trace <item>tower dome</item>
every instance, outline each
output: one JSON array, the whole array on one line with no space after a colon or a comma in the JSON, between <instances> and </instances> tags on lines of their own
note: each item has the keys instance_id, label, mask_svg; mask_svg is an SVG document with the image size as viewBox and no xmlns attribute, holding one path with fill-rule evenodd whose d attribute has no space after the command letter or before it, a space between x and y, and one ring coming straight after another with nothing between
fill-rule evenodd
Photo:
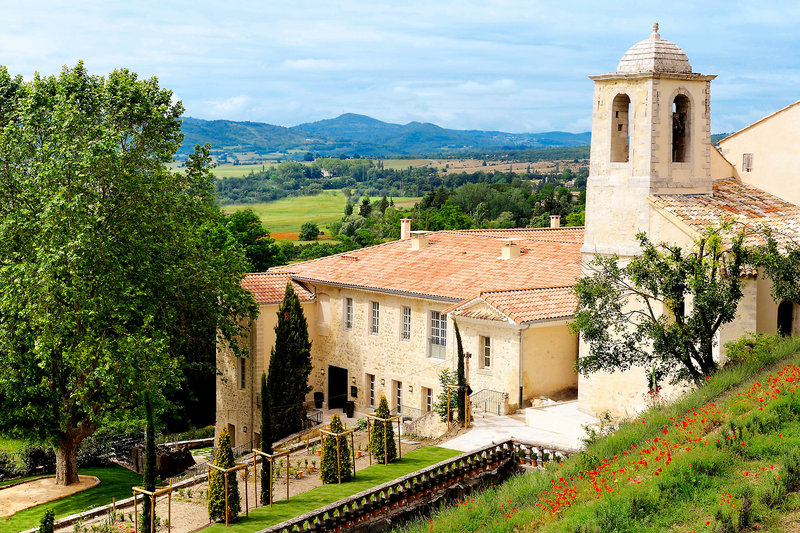
<instances>
[{"instance_id":1,"label":"tower dome","mask_svg":"<svg viewBox=\"0 0 800 533\"><path fill-rule=\"evenodd\" d=\"M621 74L632 74L656 72L663 73L690 74L692 69L687 56L681 48L672 42L661 39L658 30L658 23L653 23L653 31L648 39L638 42L627 51L619 62L616 73Z\"/></svg>"}]
</instances>

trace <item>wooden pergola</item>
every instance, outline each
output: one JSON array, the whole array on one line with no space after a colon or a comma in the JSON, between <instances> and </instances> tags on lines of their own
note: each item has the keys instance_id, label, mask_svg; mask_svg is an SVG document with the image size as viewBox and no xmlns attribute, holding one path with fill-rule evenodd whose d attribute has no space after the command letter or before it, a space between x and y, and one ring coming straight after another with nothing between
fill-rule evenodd
<instances>
[{"instance_id":1,"label":"wooden pergola","mask_svg":"<svg viewBox=\"0 0 800 533\"><path fill-rule=\"evenodd\" d=\"M397 421L398 427L397 438L398 436L398 459L402 459L401 444L401 423L402 415L389 416L388 418L382 418L375 415L367 414L366 417L369 440L371 441L371 422L382 422L384 427L384 464L388 464L388 457L387 450L388 452L387 428L390 423ZM369 461L372 465L372 455L370 452L369 457Z\"/></svg>"},{"instance_id":2,"label":"wooden pergola","mask_svg":"<svg viewBox=\"0 0 800 533\"><path fill-rule=\"evenodd\" d=\"M229 523L228 490L228 478L227 473L234 472L244 469L245 471L245 496L246 516L249 517L249 507L247 485L246 479L248 475L248 471L249 465L246 463L242 463L236 464L232 467L226 469L210 463L209 462L207 471L209 483L209 489L210 487L210 474L212 468L223 473L223 475L225 482L225 523L227 528ZM207 493L207 498L210 493L210 489Z\"/></svg>"},{"instance_id":3,"label":"wooden pergola","mask_svg":"<svg viewBox=\"0 0 800 533\"><path fill-rule=\"evenodd\" d=\"M319 430L321 437L321 442L323 442L324 436L331 436L336 438L337 468L338 483L341 483L341 460L339 448L339 438L350 436L353 470L353 478L355 478L356 469L354 439L353 435L354 433L354 429L345 429L338 433L330 431L330 425L328 430L321 429ZM320 463L320 471L322 467Z\"/></svg>"},{"instance_id":4,"label":"wooden pergola","mask_svg":"<svg viewBox=\"0 0 800 533\"><path fill-rule=\"evenodd\" d=\"M274 460L283 457L287 457L286 480L286 500L289 501L289 461L288 457L292 453L288 450L280 450L270 454L258 449L253 448L254 482L254 489L256 494L258 494L257 478L256 459L257 454L270 462L269 479L269 504L271 508L273 504L273 490L274 468Z\"/></svg>"},{"instance_id":5,"label":"wooden pergola","mask_svg":"<svg viewBox=\"0 0 800 533\"><path fill-rule=\"evenodd\" d=\"M157 497L168 493L168 513L167 528L169 533L171 530L171 505L172 481L170 481L170 486L152 491L148 491L142 487L136 486L132 487L134 504L134 531L138 533L138 517L137 494L141 494L151 499L151 519L150 521L151 527L150 533L155 533L155 501Z\"/></svg>"},{"instance_id":6,"label":"wooden pergola","mask_svg":"<svg viewBox=\"0 0 800 533\"><path fill-rule=\"evenodd\" d=\"M448 432L450 428L452 420L452 413L450 397L450 391L455 389L457 394L460 390L466 390L466 386L463 387L459 385L447 385L448 394L447 395L447 418ZM470 426L471 420L471 412L469 395L465 393L464 396L465 397L464 404L465 412L464 427L466 428Z\"/></svg>"}]
</instances>

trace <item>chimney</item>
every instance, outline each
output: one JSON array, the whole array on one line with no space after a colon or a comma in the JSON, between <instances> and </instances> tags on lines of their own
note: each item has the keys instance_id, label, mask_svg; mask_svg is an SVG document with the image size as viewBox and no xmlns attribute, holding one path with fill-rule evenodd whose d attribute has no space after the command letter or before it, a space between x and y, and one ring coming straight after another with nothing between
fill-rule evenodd
<instances>
[{"instance_id":1,"label":"chimney","mask_svg":"<svg viewBox=\"0 0 800 533\"><path fill-rule=\"evenodd\" d=\"M411 237L411 250L420 250L425 249L428 245L428 240L426 236L427 231L410 231Z\"/></svg>"},{"instance_id":2,"label":"chimney","mask_svg":"<svg viewBox=\"0 0 800 533\"><path fill-rule=\"evenodd\" d=\"M505 260L517 257L520 255L520 246L516 242L510 241L504 244L501 249L501 255L500 259Z\"/></svg>"},{"instance_id":3,"label":"chimney","mask_svg":"<svg viewBox=\"0 0 800 533\"><path fill-rule=\"evenodd\" d=\"M559 228L560 226L560 215L551 215L550 218L550 228Z\"/></svg>"},{"instance_id":4,"label":"chimney","mask_svg":"<svg viewBox=\"0 0 800 533\"><path fill-rule=\"evenodd\" d=\"M408 240L411 236L411 219L405 218L400 220L400 240Z\"/></svg>"}]
</instances>

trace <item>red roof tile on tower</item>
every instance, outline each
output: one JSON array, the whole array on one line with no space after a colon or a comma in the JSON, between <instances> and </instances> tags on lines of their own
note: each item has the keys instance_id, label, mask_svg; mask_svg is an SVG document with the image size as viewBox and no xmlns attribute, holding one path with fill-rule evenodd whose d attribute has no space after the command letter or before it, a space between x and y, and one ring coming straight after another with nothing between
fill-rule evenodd
<instances>
[{"instance_id":1,"label":"red roof tile on tower","mask_svg":"<svg viewBox=\"0 0 800 533\"><path fill-rule=\"evenodd\" d=\"M656 195L650 197L651 204L675 216L699 233L706 229L720 224L727 219L733 220L737 227L749 232L753 232L764 226L771 228L778 239L786 241L800 238L800 207L757 188L731 178L713 182L713 194ZM754 234L749 242L758 242L758 238Z\"/></svg>"}]
</instances>

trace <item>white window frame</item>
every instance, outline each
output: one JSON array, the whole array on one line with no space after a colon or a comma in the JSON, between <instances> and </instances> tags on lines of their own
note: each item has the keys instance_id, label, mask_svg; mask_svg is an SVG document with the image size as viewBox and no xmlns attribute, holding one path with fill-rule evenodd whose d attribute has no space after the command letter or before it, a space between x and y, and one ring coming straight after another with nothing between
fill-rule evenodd
<instances>
[{"instance_id":1,"label":"white window frame","mask_svg":"<svg viewBox=\"0 0 800 533\"><path fill-rule=\"evenodd\" d=\"M345 330L349 331L353 329L354 308L353 299L348 297L344 299L343 304L343 326Z\"/></svg>"},{"instance_id":2,"label":"white window frame","mask_svg":"<svg viewBox=\"0 0 800 533\"><path fill-rule=\"evenodd\" d=\"M403 341L410 341L411 337L411 328L412 312L411 307L403 306L401 310L401 318L400 339Z\"/></svg>"},{"instance_id":3,"label":"white window frame","mask_svg":"<svg viewBox=\"0 0 800 533\"><path fill-rule=\"evenodd\" d=\"M380 328L380 303L376 301L370 301L370 318L369 333L372 335L378 335Z\"/></svg>"},{"instance_id":4,"label":"white window frame","mask_svg":"<svg viewBox=\"0 0 800 533\"><path fill-rule=\"evenodd\" d=\"M490 369L492 365L492 352L491 337L487 336L479 336L479 352L480 356L479 363L479 367L485 369Z\"/></svg>"},{"instance_id":5,"label":"white window frame","mask_svg":"<svg viewBox=\"0 0 800 533\"><path fill-rule=\"evenodd\" d=\"M375 375L367 373L368 405L370 407L375 407Z\"/></svg>"},{"instance_id":6,"label":"white window frame","mask_svg":"<svg viewBox=\"0 0 800 533\"><path fill-rule=\"evenodd\" d=\"M424 404L425 412L431 412L433 409L433 393L432 389L427 387L423 387L423 400Z\"/></svg>"},{"instance_id":7,"label":"white window frame","mask_svg":"<svg viewBox=\"0 0 800 533\"><path fill-rule=\"evenodd\" d=\"M743 160L742 165L743 171L748 173L752 172L753 164L753 153L743 153Z\"/></svg>"},{"instance_id":8,"label":"white window frame","mask_svg":"<svg viewBox=\"0 0 800 533\"><path fill-rule=\"evenodd\" d=\"M396 380L394 382L395 388L393 396L395 401L396 414L402 414L402 388L403 384L402 381Z\"/></svg>"},{"instance_id":9,"label":"white window frame","mask_svg":"<svg viewBox=\"0 0 800 533\"><path fill-rule=\"evenodd\" d=\"M443 360L446 358L447 326L447 315L437 311L431 310L429 314L430 319L429 330L430 335L428 339L428 348L429 352L428 357L436 359Z\"/></svg>"}]
</instances>

